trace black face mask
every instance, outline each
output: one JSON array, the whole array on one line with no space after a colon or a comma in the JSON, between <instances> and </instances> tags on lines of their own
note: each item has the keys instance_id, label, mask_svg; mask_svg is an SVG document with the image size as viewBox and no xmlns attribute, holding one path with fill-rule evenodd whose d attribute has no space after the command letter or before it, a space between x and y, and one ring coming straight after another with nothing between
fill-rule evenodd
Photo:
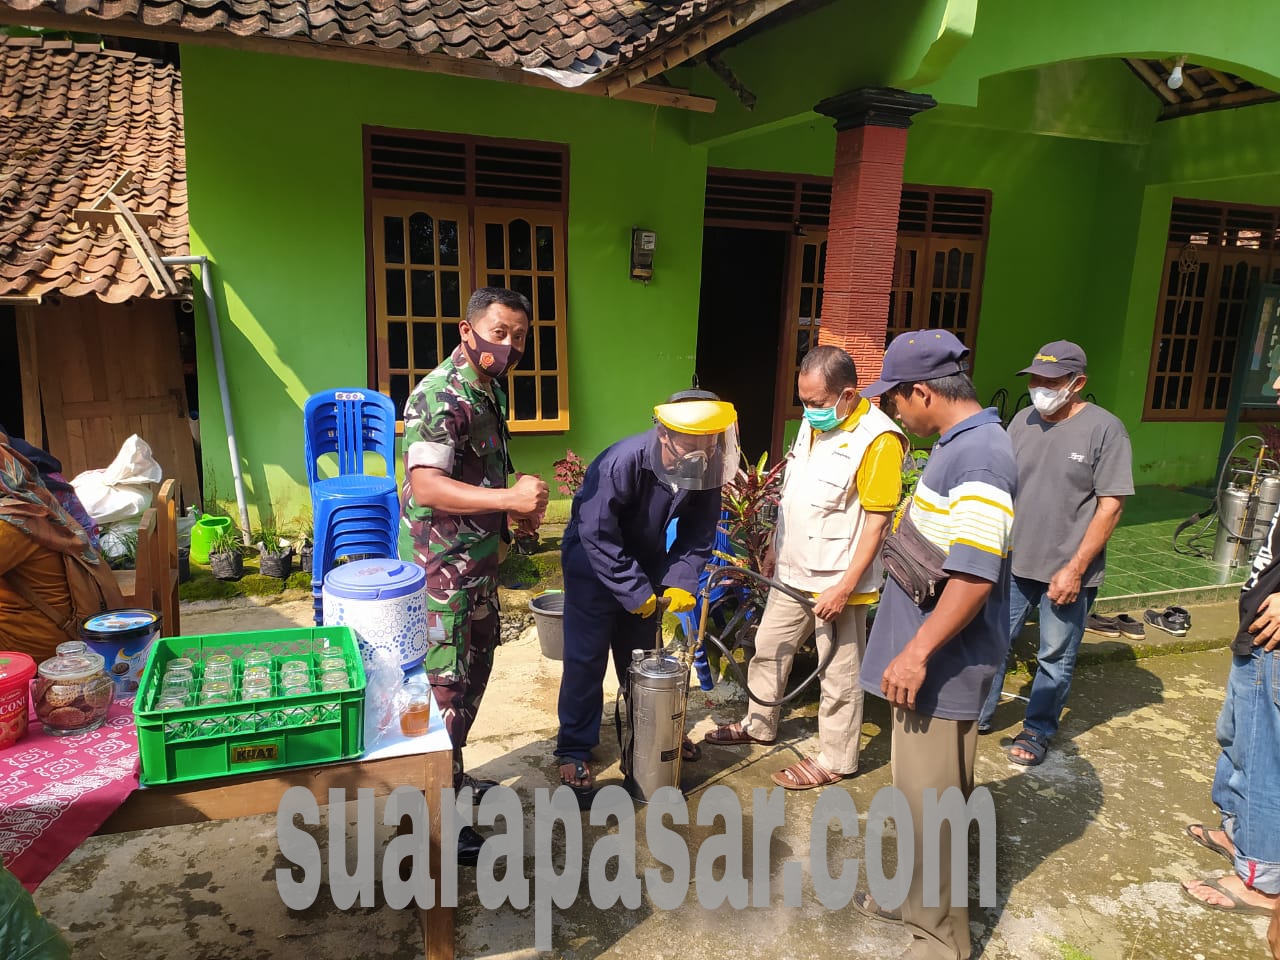
<instances>
[{"instance_id":1,"label":"black face mask","mask_svg":"<svg viewBox=\"0 0 1280 960\"><path fill-rule=\"evenodd\" d=\"M493 378L500 378L509 370L517 366L522 356L522 351L511 345L494 343L483 338L473 327L471 333L476 345L472 347L464 337L461 344L469 363L486 376Z\"/></svg>"},{"instance_id":2,"label":"black face mask","mask_svg":"<svg viewBox=\"0 0 1280 960\"><path fill-rule=\"evenodd\" d=\"M705 451L694 451L682 456L677 462L673 474L677 479L693 481L701 480L706 474L709 464L709 457Z\"/></svg>"}]
</instances>

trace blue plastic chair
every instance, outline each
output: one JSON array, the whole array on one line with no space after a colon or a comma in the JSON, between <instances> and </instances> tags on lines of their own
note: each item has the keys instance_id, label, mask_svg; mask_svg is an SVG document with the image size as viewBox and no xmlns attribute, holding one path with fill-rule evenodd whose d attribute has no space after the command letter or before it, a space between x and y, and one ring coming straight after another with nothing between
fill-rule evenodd
<instances>
[{"instance_id":1,"label":"blue plastic chair","mask_svg":"<svg viewBox=\"0 0 1280 960\"><path fill-rule=\"evenodd\" d=\"M309 398L304 406L304 451L313 511L315 539L313 554L312 587L316 624L321 625L323 579L339 558L357 554L396 557L400 502L395 477L395 406L389 398L373 390L353 387L324 391ZM319 475L320 458L336 454L339 476L322 479ZM382 458L385 477L364 474L366 453Z\"/></svg>"},{"instance_id":2,"label":"blue plastic chair","mask_svg":"<svg viewBox=\"0 0 1280 960\"><path fill-rule=\"evenodd\" d=\"M317 393L308 399L304 407L305 453L309 486L314 487L318 480L318 458L328 454L337 454L339 476L364 475L365 453L381 455L385 465L385 477L395 478L395 434L396 410L390 398L378 392L361 388L341 388Z\"/></svg>"}]
</instances>

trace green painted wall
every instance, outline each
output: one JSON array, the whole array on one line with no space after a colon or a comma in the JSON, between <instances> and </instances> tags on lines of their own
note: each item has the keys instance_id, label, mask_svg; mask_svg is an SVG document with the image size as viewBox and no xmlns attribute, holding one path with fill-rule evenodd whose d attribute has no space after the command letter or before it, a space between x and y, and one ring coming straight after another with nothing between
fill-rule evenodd
<instances>
[{"instance_id":1,"label":"green painted wall","mask_svg":"<svg viewBox=\"0 0 1280 960\"><path fill-rule=\"evenodd\" d=\"M1280 87L1280 50L1273 41L1280 26L1280 7L1272 0L1238 0L1208 4L1198 0L1075 0L1070 5L1030 3L1025 0L979 0L977 18L972 40L960 49L947 72L927 89L942 102L961 104L976 103L981 78L1059 62L1140 55L1161 56L1190 55L1192 62L1230 69L1264 86Z\"/></svg>"},{"instance_id":2,"label":"green painted wall","mask_svg":"<svg viewBox=\"0 0 1280 960\"><path fill-rule=\"evenodd\" d=\"M994 197L974 376L984 399L1003 385L1016 399L1024 387L1014 374L1041 343L1061 336L1079 340L1090 353L1091 389L1131 429L1138 482L1201 484L1212 477L1222 430L1220 424L1143 422L1142 417L1170 206L1174 197L1280 206L1280 103L1155 123L1155 112L1133 93L1151 96L1124 68L1090 63L1081 76L1089 96L1077 95L1065 121L1046 123L1049 112L1028 108L1059 82L1036 74L1060 73L1062 67L984 80L979 108L942 106L919 117L910 132L905 174L907 182L991 189ZM772 132L715 146L707 154L710 166L830 175L835 133L825 119L810 119ZM1116 85L1111 100L1086 111L1089 98L1106 101L1106 80ZM1064 129L1099 134L1094 141L1063 136Z\"/></svg>"},{"instance_id":3,"label":"green painted wall","mask_svg":"<svg viewBox=\"0 0 1280 960\"><path fill-rule=\"evenodd\" d=\"M1101 293L1093 288L1104 277L1108 286L1129 281L1127 272L1095 270L1092 260L1106 261L1096 242L1114 235L1120 217L1111 198L1095 203L1095 188L1104 167L1120 164L1127 148L1106 144L949 124L941 112L923 115L911 128L905 173L906 181L992 190L991 221L975 362L975 379L984 400L1004 386L1016 397L1021 389L1016 373L1044 341L1068 336L1087 342L1104 339L1122 314L1122 292L1111 291L1117 309L1109 313L1091 307ZM709 165L830 175L835 132L817 121L709 151ZM1114 380L1114 358L1105 350L1096 350L1091 362L1099 385ZM1097 217L1108 216L1113 222L1100 231Z\"/></svg>"},{"instance_id":4,"label":"green painted wall","mask_svg":"<svg viewBox=\"0 0 1280 960\"><path fill-rule=\"evenodd\" d=\"M720 58L758 98L755 108L747 111L704 65L679 77L696 92L721 100L717 111L691 118L691 137L696 141L724 141L793 121L827 96L865 86L902 85L920 72L933 68L933 61L954 55L953 40L968 33L974 0L837 0L797 18L784 18L781 24L722 51ZM935 48L946 48L945 57L930 57Z\"/></svg>"},{"instance_id":5,"label":"green painted wall","mask_svg":"<svg viewBox=\"0 0 1280 960\"><path fill-rule=\"evenodd\" d=\"M589 458L622 434L646 428L654 401L689 384L695 353L705 152L686 145L683 113L585 96L399 71L191 47L182 50L192 249L214 258L233 408L250 502L289 518L306 508L300 410L307 396L321 389L367 382L362 124L569 143L570 152L568 343L572 429L566 434L517 438L512 450L518 468L550 477L551 463L569 447ZM230 469L207 332L200 324L201 420L208 493L225 502L232 498ZM655 280L647 286L627 279L630 230L636 224L658 231Z\"/></svg>"},{"instance_id":6,"label":"green painted wall","mask_svg":"<svg viewBox=\"0 0 1280 960\"><path fill-rule=\"evenodd\" d=\"M1188 52L1193 60L1228 65L1263 83L1280 71L1267 24L1280 25L1280 8L1264 0L1238 0L1238 16L1222 17L1182 0L1081 0L1068 14L1047 16L1039 6L1006 0L981 0L972 41L961 44L972 0L905 0L888 11L868 0L839 0L729 49L723 58L762 99L755 112L744 110L703 67L684 69L676 79L721 99L717 114L706 116L485 82L190 47L183 50L193 249L216 260L233 397L251 502L291 516L303 506L300 407L307 394L329 386L366 381L365 260L360 131L363 124L564 142L570 144L569 347L572 430L563 435L517 438L517 466L546 475L567 446L589 458L618 436L645 427L652 402L688 383L695 351L705 165L829 174L835 138L828 121L807 111L814 101L849 87L899 77L925 82L944 105L921 116L911 131L906 180L991 189L994 197L975 374L984 397L1002 386L1022 389L1013 373L1044 340L1069 335L1090 347L1094 391L1132 428L1140 479L1190 483L1208 478L1217 446L1215 424L1150 424L1140 422L1169 204L1174 196L1280 204L1280 104L1155 124L1156 99L1117 59L1122 53ZM206 335L201 329L202 423L210 493L226 501L232 489ZM633 224L658 230L657 279L646 288L626 279L627 247Z\"/></svg>"},{"instance_id":7,"label":"green painted wall","mask_svg":"<svg viewBox=\"0 0 1280 960\"><path fill-rule=\"evenodd\" d=\"M1124 56L1191 56L1192 62L1228 69L1264 86L1280 89L1280 50L1273 41L1280 29L1280 6L1272 0L1233 0L1228 4L1206 4L1198 0L1078 0L1068 5L1022 0L977 0L973 24L973 1L903 0L890 4L868 0L838 0L726 50L721 58L759 99L753 111L742 108L704 65L681 79L698 92L726 99L716 114L696 117L691 124L693 140L714 145L811 118L813 106L825 97L862 86L891 86L930 92L940 103L973 107L982 100L984 79L1056 64L1106 60L1112 70ZM1060 100L1072 95L1075 84L1068 71L1042 77L1071 85L1054 95ZM1070 110L1049 115L1051 124L1072 122Z\"/></svg>"}]
</instances>

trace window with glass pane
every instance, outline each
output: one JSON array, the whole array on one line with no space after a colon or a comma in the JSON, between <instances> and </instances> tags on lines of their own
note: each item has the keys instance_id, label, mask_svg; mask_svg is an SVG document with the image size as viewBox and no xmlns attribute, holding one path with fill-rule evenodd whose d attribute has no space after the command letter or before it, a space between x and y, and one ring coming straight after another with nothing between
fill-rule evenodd
<instances>
[{"instance_id":1,"label":"window with glass pane","mask_svg":"<svg viewBox=\"0 0 1280 960\"><path fill-rule=\"evenodd\" d=\"M513 432L568 429L566 336L565 329L564 216L557 211L482 207L475 211L477 248L476 255L486 285L501 286L520 292L530 300L533 312L525 349L519 364L505 378L511 406L509 423Z\"/></svg>"},{"instance_id":2,"label":"window with glass pane","mask_svg":"<svg viewBox=\"0 0 1280 960\"><path fill-rule=\"evenodd\" d=\"M985 237L954 237L900 234L898 238L890 296L889 316L886 331L886 345L896 335L913 329L949 329L972 350L976 342L977 302L980 294Z\"/></svg>"},{"instance_id":3,"label":"window with glass pane","mask_svg":"<svg viewBox=\"0 0 1280 960\"><path fill-rule=\"evenodd\" d=\"M568 151L563 145L522 143L485 138L365 128L366 182L369 200L371 302L370 337L377 385L401 408L413 386L451 354L461 339L458 325L472 291L482 286L503 286L523 293L532 303L531 327L522 360L504 383L511 405L510 427L515 433L569 429L566 344L566 254L565 221Z\"/></svg>"},{"instance_id":4,"label":"window with glass pane","mask_svg":"<svg viewBox=\"0 0 1280 960\"><path fill-rule=\"evenodd\" d=\"M809 230L806 236L793 240L793 256L787 305L787 332L784 336L793 348L789 351L784 350L779 390L787 390L781 404L790 409L793 416L800 416L801 407L796 384L800 364L805 354L819 342L827 240L826 232Z\"/></svg>"},{"instance_id":5,"label":"window with glass pane","mask_svg":"<svg viewBox=\"0 0 1280 960\"><path fill-rule=\"evenodd\" d=\"M1173 201L1162 282L1157 308L1144 419L1219 421L1227 409L1241 331L1254 290L1259 283L1280 273L1280 208L1233 207L1196 201Z\"/></svg>"},{"instance_id":6,"label":"window with glass pane","mask_svg":"<svg viewBox=\"0 0 1280 960\"><path fill-rule=\"evenodd\" d=\"M432 202L377 199L373 203L374 231L374 328L379 391L389 394L400 412L412 388L444 359L458 342L457 323L471 289L467 253L465 208Z\"/></svg>"}]
</instances>

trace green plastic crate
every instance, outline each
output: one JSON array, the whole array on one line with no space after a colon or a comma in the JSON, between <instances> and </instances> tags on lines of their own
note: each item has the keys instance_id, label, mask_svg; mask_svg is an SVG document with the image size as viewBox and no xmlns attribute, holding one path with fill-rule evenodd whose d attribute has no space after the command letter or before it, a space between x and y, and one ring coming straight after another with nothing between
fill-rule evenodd
<instances>
[{"instance_id":1,"label":"green plastic crate","mask_svg":"<svg viewBox=\"0 0 1280 960\"><path fill-rule=\"evenodd\" d=\"M151 649L134 706L141 763L141 782L149 786L350 759L363 753L365 675L355 636L351 628L333 626L156 639ZM171 660L184 656L194 661L199 679L204 658L222 652L236 658L234 691L238 693L243 666L238 661L248 651L264 650L271 654L273 685L283 660L310 659L314 678L319 655L332 647L339 647L347 661L350 689L207 706L193 706L162 711L155 709L165 668Z\"/></svg>"}]
</instances>

